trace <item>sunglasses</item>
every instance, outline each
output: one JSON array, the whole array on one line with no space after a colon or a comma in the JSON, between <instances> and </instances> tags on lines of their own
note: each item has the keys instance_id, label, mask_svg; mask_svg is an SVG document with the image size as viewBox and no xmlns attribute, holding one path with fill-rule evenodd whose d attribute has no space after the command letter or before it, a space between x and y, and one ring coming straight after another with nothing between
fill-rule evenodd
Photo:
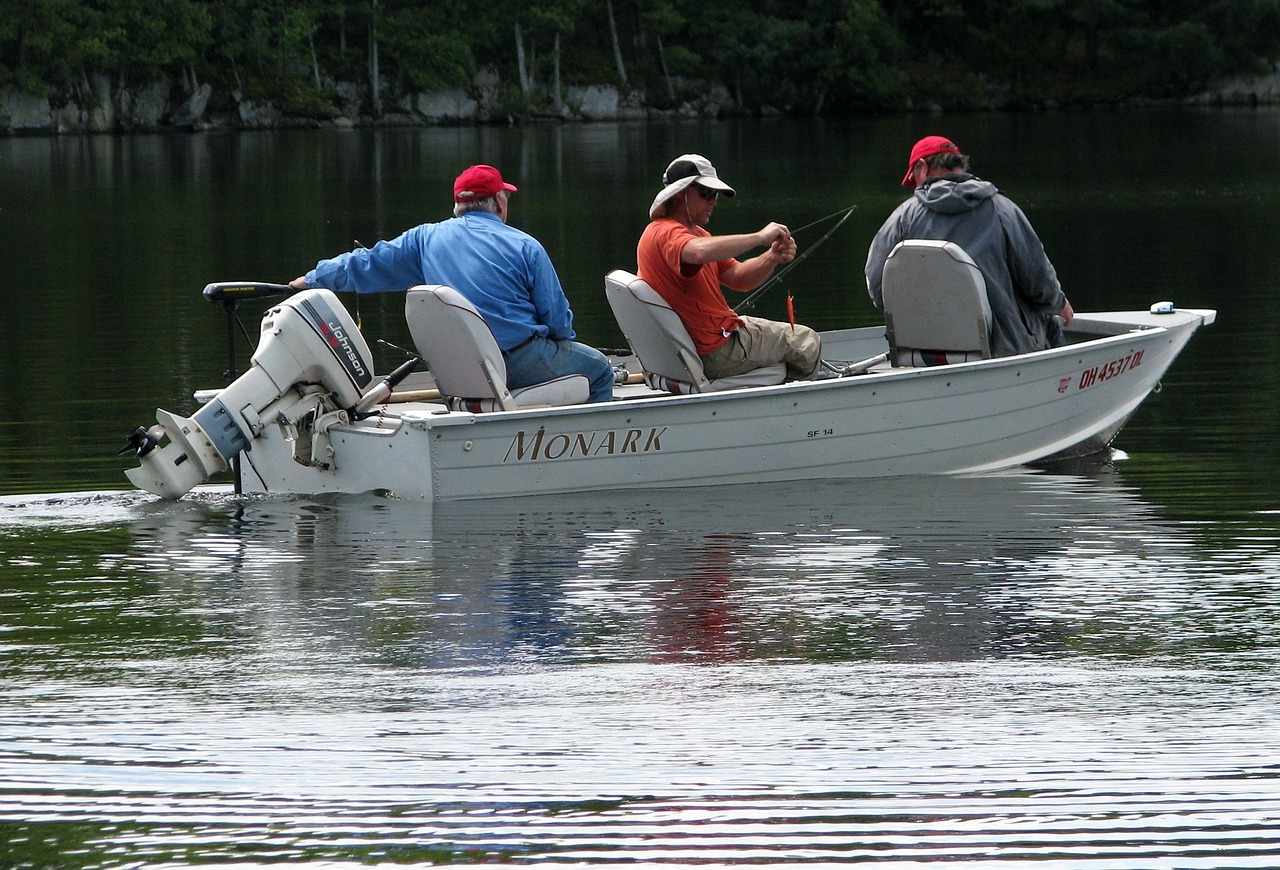
<instances>
[{"instance_id":1,"label":"sunglasses","mask_svg":"<svg viewBox=\"0 0 1280 870\"><path fill-rule=\"evenodd\" d=\"M693 188L702 199L712 202L718 201L719 191L710 190L699 185L693 185Z\"/></svg>"}]
</instances>

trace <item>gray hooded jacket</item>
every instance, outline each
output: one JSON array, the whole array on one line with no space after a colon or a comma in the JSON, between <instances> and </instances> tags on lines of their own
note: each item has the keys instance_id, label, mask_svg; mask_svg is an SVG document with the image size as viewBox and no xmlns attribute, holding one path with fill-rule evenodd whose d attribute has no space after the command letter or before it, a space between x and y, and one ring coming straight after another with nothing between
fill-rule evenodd
<instances>
[{"instance_id":1,"label":"gray hooded jacket","mask_svg":"<svg viewBox=\"0 0 1280 870\"><path fill-rule=\"evenodd\" d=\"M1052 315L1063 309L1066 299L1043 245L1022 211L992 184L964 172L931 179L915 190L914 195L892 213L872 241L865 270L868 290L875 305L882 309L881 279L886 258L898 242L908 238L954 241L974 259L985 279L993 320L992 347L997 356L1043 349L1063 344L1061 325Z\"/></svg>"}]
</instances>

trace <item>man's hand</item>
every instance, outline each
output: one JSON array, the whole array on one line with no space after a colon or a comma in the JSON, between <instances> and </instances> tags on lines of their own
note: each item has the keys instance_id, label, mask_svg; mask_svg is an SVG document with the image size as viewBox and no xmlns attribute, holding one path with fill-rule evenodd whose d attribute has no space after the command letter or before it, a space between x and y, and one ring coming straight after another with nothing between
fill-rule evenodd
<instances>
[{"instance_id":1,"label":"man's hand","mask_svg":"<svg viewBox=\"0 0 1280 870\"><path fill-rule=\"evenodd\" d=\"M769 252L778 263L788 263L795 259L798 250L796 242L789 234L785 239L776 240L771 244Z\"/></svg>"},{"instance_id":2,"label":"man's hand","mask_svg":"<svg viewBox=\"0 0 1280 870\"><path fill-rule=\"evenodd\" d=\"M768 245L768 251L769 259L776 264L790 262L796 257L797 246L787 227L781 223L771 222L761 229L757 234L762 245Z\"/></svg>"},{"instance_id":3,"label":"man's hand","mask_svg":"<svg viewBox=\"0 0 1280 870\"><path fill-rule=\"evenodd\" d=\"M1069 300L1065 300L1062 308L1057 314L1062 318L1064 326L1070 324L1074 318L1074 310Z\"/></svg>"},{"instance_id":4,"label":"man's hand","mask_svg":"<svg viewBox=\"0 0 1280 870\"><path fill-rule=\"evenodd\" d=\"M289 281L289 286L297 290L302 290L309 289L304 275Z\"/></svg>"},{"instance_id":5,"label":"man's hand","mask_svg":"<svg viewBox=\"0 0 1280 870\"><path fill-rule=\"evenodd\" d=\"M771 222L761 229L757 234L760 246L771 246L780 241L792 239L789 229L785 225L775 222Z\"/></svg>"}]
</instances>

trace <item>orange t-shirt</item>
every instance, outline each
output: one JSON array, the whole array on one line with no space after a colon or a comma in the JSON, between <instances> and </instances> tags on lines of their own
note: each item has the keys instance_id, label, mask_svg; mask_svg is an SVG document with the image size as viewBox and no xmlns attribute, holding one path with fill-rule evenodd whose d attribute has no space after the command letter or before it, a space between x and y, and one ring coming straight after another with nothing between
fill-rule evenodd
<instances>
[{"instance_id":1,"label":"orange t-shirt","mask_svg":"<svg viewBox=\"0 0 1280 870\"><path fill-rule=\"evenodd\" d=\"M720 286L720 270L737 262L732 259L700 266L686 266L681 263L681 250L691 239L711 234L701 227L691 229L674 219L663 218L652 221L644 231L637 245L637 272L677 313L690 335L699 355L705 355L724 345L732 331L742 322L728 305Z\"/></svg>"}]
</instances>

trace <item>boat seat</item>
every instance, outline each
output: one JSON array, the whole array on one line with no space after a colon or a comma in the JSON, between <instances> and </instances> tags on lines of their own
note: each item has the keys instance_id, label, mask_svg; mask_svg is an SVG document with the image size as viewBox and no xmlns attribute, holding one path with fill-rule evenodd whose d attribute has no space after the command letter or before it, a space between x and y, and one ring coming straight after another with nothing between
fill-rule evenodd
<instances>
[{"instance_id":1,"label":"boat seat","mask_svg":"<svg viewBox=\"0 0 1280 870\"><path fill-rule=\"evenodd\" d=\"M948 241L910 239L897 243L885 262L882 279L882 299L891 358L895 366L928 366L990 358L992 316L983 275L972 259L960 246Z\"/></svg>"},{"instance_id":2,"label":"boat seat","mask_svg":"<svg viewBox=\"0 0 1280 870\"><path fill-rule=\"evenodd\" d=\"M589 395L590 381L585 375L564 376L548 382L510 390L507 386L507 371L500 348L489 327L471 302L454 289L443 285L419 285L407 291L405 313L411 335L449 409L477 412L585 403Z\"/></svg>"},{"instance_id":3,"label":"boat seat","mask_svg":"<svg viewBox=\"0 0 1280 870\"><path fill-rule=\"evenodd\" d=\"M632 351L639 359L647 383L654 389L678 394L702 393L737 388L781 384L786 378L786 366L782 362L739 375L711 380L707 378L693 342L678 315L646 281L625 270L614 270L605 276L606 295L618 323Z\"/></svg>"}]
</instances>

